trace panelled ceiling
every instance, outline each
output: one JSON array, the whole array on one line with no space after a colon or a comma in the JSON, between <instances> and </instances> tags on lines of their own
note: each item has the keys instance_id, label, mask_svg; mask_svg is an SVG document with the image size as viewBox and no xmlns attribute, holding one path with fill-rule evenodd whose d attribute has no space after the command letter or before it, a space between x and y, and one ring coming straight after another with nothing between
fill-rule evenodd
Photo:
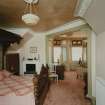
<instances>
[{"instance_id":1,"label":"panelled ceiling","mask_svg":"<svg viewBox=\"0 0 105 105\"><path fill-rule=\"evenodd\" d=\"M25 10L26 4L24 1L25 0L1 0L0 3L0 27L29 27L35 30L36 31L43 31L51 29L58 26L63 25L63 24L68 22L78 17L74 17L74 13L77 1L78 0L39 0L39 2L34 9L34 11L40 18L40 20L38 24L34 26L28 26L23 23L21 19L21 17Z\"/></svg>"}]
</instances>

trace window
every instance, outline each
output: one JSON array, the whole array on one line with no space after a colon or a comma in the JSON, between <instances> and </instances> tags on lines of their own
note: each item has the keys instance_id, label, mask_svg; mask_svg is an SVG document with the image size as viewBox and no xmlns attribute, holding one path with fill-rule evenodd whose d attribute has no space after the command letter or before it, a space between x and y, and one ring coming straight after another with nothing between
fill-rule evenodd
<instances>
[{"instance_id":1,"label":"window","mask_svg":"<svg viewBox=\"0 0 105 105\"><path fill-rule=\"evenodd\" d=\"M61 47L54 47L54 62L57 63L59 59L60 62L61 56Z\"/></svg>"},{"instance_id":2,"label":"window","mask_svg":"<svg viewBox=\"0 0 105 105\"><path fill-rule=\"evenodd\" d=\"M72 47L72 61L79 61L79 58L82 58L82 47Z\"/></svg>"}]
</instances>

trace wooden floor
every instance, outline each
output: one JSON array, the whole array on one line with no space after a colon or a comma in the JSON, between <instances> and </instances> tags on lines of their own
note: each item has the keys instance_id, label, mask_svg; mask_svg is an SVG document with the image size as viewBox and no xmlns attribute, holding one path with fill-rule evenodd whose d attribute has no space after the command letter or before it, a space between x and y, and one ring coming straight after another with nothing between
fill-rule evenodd
<instances>
[{"instance_id":1,"label":"wooden floor","mask_svg":"<svg viewBox=\"0 0 105 105\"><path fill-rule=\"evenodd\" d=\"M86 99L85 100L84 94L84 90L85 84L83 80L80 80L75 77L77 76L75 72L65 72L65 80L59 81L58 85L56 82L52 82L50 88L50 89L47 95L44 105L91 105L90 101Z\"/></svg>"}]
</instances>

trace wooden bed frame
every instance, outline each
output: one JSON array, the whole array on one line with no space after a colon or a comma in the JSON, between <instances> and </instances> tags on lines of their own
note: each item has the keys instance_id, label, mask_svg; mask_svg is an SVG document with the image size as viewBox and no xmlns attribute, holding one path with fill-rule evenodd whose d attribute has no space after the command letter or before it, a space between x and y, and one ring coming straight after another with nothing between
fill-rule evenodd
<instances>
[{"instance_id":1,"label":"wooden bed frame","mask_svg":"<svg viewBox=\"0 0 105 105\"><path fill-rule=\"evenodd\" d=\"M35 79L34 84L35 82L34 87L35 102L35 105L43 105L45 99L49 89L50 83L50 81L48 77L48 69L46 67L42 66L41 70L40 75L36 77L36 76L35 74Z\"/></svg>"}]
</instances>

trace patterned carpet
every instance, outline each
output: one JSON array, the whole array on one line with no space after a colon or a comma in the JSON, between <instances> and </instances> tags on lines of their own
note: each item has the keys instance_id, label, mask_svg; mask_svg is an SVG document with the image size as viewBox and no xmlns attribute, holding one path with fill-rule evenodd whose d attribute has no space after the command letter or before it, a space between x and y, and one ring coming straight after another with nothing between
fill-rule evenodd
<instances>
[{"instance_id":1,"label":"patterned carpet","mask_svg":"<svg viewBox=\"0 0 105 105\"><path fill-rule=\"evenodd\" d=\"M88 99L87 101L84 97L84 87L85 85L83 81L81 80L76 79L76 75L77 77L76 73L72 72L66 72L65 75L65 80L61 81L59 81L58 85L56 82L52 82L50 88L50 89L47 95L44 105L91 105Z\"/></svg>"}]
</instances>

